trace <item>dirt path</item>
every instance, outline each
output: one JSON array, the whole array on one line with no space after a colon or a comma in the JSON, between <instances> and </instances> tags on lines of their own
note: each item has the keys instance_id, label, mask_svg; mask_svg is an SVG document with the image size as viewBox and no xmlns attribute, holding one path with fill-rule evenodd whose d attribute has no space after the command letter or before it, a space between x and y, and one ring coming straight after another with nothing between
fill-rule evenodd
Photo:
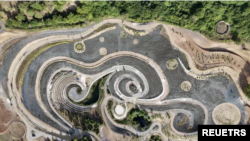
<instances>
[{"instance_id":1,"label":"dirt path","mask_svg":"<svg viewBox=\"0 0 250 141\"><path fill-rule=\"evenodd\" d=\"M10 111L6 110L2 100L0 98L0 135L6 132L9 126L9 124L10 124L14 117Z\"/></svg>"}]
</instances>

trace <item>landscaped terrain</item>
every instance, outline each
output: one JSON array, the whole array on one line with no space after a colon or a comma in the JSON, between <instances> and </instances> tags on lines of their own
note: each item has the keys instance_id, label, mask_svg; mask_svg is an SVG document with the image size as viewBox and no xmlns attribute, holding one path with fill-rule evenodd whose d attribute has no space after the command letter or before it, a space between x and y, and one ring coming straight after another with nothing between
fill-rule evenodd
<instances>
[{"instance_id":1,"label":"landscaped terrain","mask_svg":"<svg viewBox=\"0 0 250 141\"><path fill-rule=\"evenodd\" d=\"M224 124L249 124L250 86L250 71L249 56L250 52L233 42L229 43L212 41L199 33L182 28L198 30L216 40L233 40L247 47L248 31L241 32L242 28L247 27L247 23L239 27L238 19L231 15L229 10L240 8L245 13L238 16L245 19L249 2L115 2L111 1L99 2L56 2L1 2L2 16L6 27L0 35L1 48L0 81L0 97L3 102L0 111L6 115L1 117L4 128L0 131L5 134L0 137L21 140L55 139L62 140L93 140L148 141L185 140L196 141L198 125L205 124L213 125ZM222 20L230 24L230 28L226 29L225 24L217 25ZM219 6L216 13L212 12L211 6ZM55 30L38 31L49 28L59 28ZM17 131L16 125L21 127ZM65 26L68 29L60 29Z\"/></svg>"}]
</instances>

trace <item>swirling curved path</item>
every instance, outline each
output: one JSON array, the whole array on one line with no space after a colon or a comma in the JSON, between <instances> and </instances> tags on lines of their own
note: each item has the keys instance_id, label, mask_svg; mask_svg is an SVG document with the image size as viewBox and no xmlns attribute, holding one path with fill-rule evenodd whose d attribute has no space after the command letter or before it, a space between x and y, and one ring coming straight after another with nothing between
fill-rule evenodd
<instances>
[{"instance_id":1,"label":"swirling curved path","mask_svg":"<svg viewBox=\"0 0 250 141\"><path fill-rule=\"evenodd\" d=\"M134 26L129 22L118 19L108 19L97 24L90 29L82 33L77 33L73 35L60 35L46 36L33 40L25 45L17 52L10 65L9 68L3 68L5 64L1 67L7 78L7 87L13 105L21 119L25 124L27 128L27 138L31 140L35 139L40 136L55 136L66 140L72 138L72 136L77 137L84 135L90 135L94 137L98 140L101 140L99 136L92 132L84 132L75 128L61 116L53 107L50 100L46 105L43 99L44 95L49 99L48 94L50 90L46 90L47 95L41 92L43 83L41 81L46 74L46 69L57 63L63 62L89 70L100 67L108 63L113 67L109 69L103 69L98 78L108 74L114 73L118 70L122 70L124 65L115 64L109 63L113 60L124 57L125 58L132 58L139 61L152 72L150 75L154 75L154 79L150 79L148 75L144 75L147 79L142 79L144 84L149 84L149 90L152 90L153 80L159 85L155 88L160 92L156 92L152 98L147 94L141 96L143 97L127 97L121 94L113 95L111 96L107 94L107 86L110 82L106 81L104 88L104 98L100 106L102 115L105 123L109 130L113 130L109 126L110 123L117 128L123 129L133 133L134 135L145 136L151 132L159 133L166 141L167 137L160 131L162 130L153 131L153 128L157 125L161 129L162 125L158 122L154 122L146 131L141 132L131 127L118 124L114 121L108 113L106 107L108 100L113 100L119 102L128 102L140 105L143 107L143 105L164 105L176 103L185 103L193 104L201 108L205 118L204 119L203 124L212 123L210 118L211 114L211 109L209 108L216 106L207 107L211 103L206 103L206 101L200 101L201 99L193 97L189 98L190 97L173 96L173 93L176 93L176 89L171 88L176 84L172 84L173 78L162 66L161 58L165 59L164 56L154 56L149 53L152 56L146 56L142 48L141 52L134 49L125 50L119 47L115 50L102 57L90 58L92 59L84 61L68 57L67 54L60 56L53 57L43 62L40 67L36 66L37 72L33 72L28 69L28 72L35 73L36 78L29 78L35 80L34 89L34 97L38 103L37 103L46 116L53 122L55 122L64 132L45 122L31 112L23 102L23 92L20 93L17 88L16 79L18 76L18 71L28 55L41 47L51 43L67 41L71 42L82 39L83 37L86 42L96 39L100 35L96 35L91 39L85 38L86 37L104 24L109 23L116 23L115 27L121 28L117 26L125 24L132 27ZM186 55L191 72L186 70L185 65L187 65L185 56L179 56L185 64L184 66L180 60L182 68L179 67L178 71L182 72L186 71L189 76L185 76L185 78L191 79L191 77L204 76L210 74L212 70L201 71L196 68L192 59L188 53L177 45L170 36L170 40L172 44L186 54ZM134 27L139 30L145 30L148 32L156 32L155 27L162 25L165 30L170 34L170 30L169 26L154 22L152 22L147 25ZM238 80L237 75L238 72L228 67L218 67L213 69L213 73L218 73L221 68L224 68L236 83ZM177 134L182 135L196 134L196 132L190 133L184 133L177 131L173 125L174 117L172 117L171 127ZM242 92L238 83L235 84L243 101L249 103ZM193 120L193 115L187 111L183 111L179 109L179 112L190 114L190 124ZM160 36L151 39L155 42L159 42L164 39ZM242 105L238 101L233 100L231 101L237 103L240 109ZM31 135L31 131L36 131L36 138ZM245 112L242 112L243 117L242 121L244 121ZM154 49L154 50L159 50L160 53L163 48ZM121 29L113 28L116 31ZM118 43L123 41L118 39ZM46 56L44 52L41 56ZM221 102L226 100L222 98ZM96 107L87 107L91 109ZM69 132L73 132L74 134L69 134ZM144 35L148 37L152 35ZM49 79L51 80L53 73ZM46 85L48 89L50 85ZM173 111L177 109L169 109ZM86 108L82 107L83 111ZM145 39L144 42L148 42ZM192 77L192 81L195 81ZM49 103L50 107L47 107Z\"/></svg>"}]
</instances>

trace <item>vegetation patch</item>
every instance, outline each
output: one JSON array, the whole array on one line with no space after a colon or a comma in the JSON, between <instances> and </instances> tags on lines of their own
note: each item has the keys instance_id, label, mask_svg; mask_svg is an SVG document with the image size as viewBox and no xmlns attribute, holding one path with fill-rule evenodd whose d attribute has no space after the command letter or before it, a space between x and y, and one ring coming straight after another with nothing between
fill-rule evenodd
<instances>
[{"instance_id":1,"label":"vegetation patch","mask_svg":"<svg viewBox=\"0 0 250 141\"><path fill-rule=\"evenodd\" d=\"M160 113L156 113L158 114L152 114L151 117L152 121L158 121L163 122L164 120L164 119Z\"/></svg>"},{"instance_id":2,"label":"vegetation patch","mask_svg":"<svg viewBox=\"0 0 250 141\"><path fill-rule=\"evenodd\" d=\"M114 103L112 100L109 100L107 105L107 109L110 115L114 118L112 114L112 107Z\"/></svg>"},{"instance_id":3,"label":"vegetation patch","mask_svg":"<svg viewBox=\"0 0 250 141\"><path fill-rule=\"evenodd\" d=\"M152 135L149 140L150 141L162 141L161 137L158 135Z\"/></svg>"},{"instance_id":4,"label":"vegetation patch","mask_svg":"<svg viewBox=\"0 0 250 141\"><path fill-rule=\"evenodd\" d=\"M76 49L79 50L83 50L84 46L80 43L79 43L77 44L76 45Z\"/></svg>"},{"instance_id":5,"label":"vegetation patch","mask_svg":"<svg viewBox=\"0 0 250 141\"><path fill-rule=\"evenodd\" d=\"M178 63L176 59L171 59L166 62L166 66L169 70L173 70L177 68L178 67Z\"/></svg>"},{"instance_id":6,"label":"vegetation patch","mask_svg":"<svg viewBox=\"0 0 250 141\"><path fill-rule=\"evenodd\" d=\"M126 118L120 121L121 120L114 120L118 123L132 126L133 127L136 129L141 130L139 131L144 131L149 128L152 122L151 121L150 117L149 117L147 112L146 111L134 108L130 110L127 115Z\"/></svg>"},{"instance_id":7,"label":"vegetation patch","mask_svg":"<svg viewBox=\"0 0 250 141\"><path fill-rule=\"evenodd\" d=\"M123 38L127 38L128 34L124 31L121 31L120 33L120 37Z\"/></svg>"},{"instance_id":8,"label":"vegetation patch","mask_svg":"<svg viewBox=\"0 0 250 141\"><path fill-rule=\"evenodd\" d=\"M74 49L77 53L81 53L85 51L85 45L81 42L77 42L76 44L75 42Z\"/></svg>"},{"instance_id":9,"label":"vegetation patch","mask_svg":"<svg viewBox=\"0 0 250 141\"><path fill-rule=\"evenodd\" d=\"M247 84L249 85L245 87L244 90L245 95L249 98L250 98L250 84Z\"/></svg>"},{"instance_id":10,"label":"vegetation patch","mask_svg":"<svg viewBox=\"0 0 250 141\"><path fill-rule=\"evenodd\" d=\"M80 139L75 139L71 141L92 141L91 137L85 135Z\"/></svg>"},{"instance_id":11,"label":"vegetation patch","mask_svg":"<svg viewBox=\"0 0 250 141\"><path fill-rule=\"evenodd\" d=\"M74 113L70 111L62 109L59 110L59 111L61 115L73 125L77 128L82 129L84 131L92 131L96 133L97 135L99 132L99 127L103 125L103 123L102 118L98 112L94 111L91 114L87 112L83 113L84 114L78 113Z\"/></svg>"},{"instance_id":12,"label":"vegetation patch","mask_svg":"<svg viewBox=\"0 0 250 141\"><path fill-rule=\"evenodd\" d=\"M124 30L125 30L129 33L135 36L140 36L142 33L142 35L146 34L145 30L138 30L130 27L126 25L123 25Z\"/></svg>"},{"instance_id":13,"label":"vegetation patch","mask_svg":"<svg viewBox=\"0 0 250 141\"><path fill-rule=\"evenodd\" d=\"M232 40L238 43L243 42L250 42L250 35L248 29L250 23L247 22L250 4L248 1L173 1L154 1L146 2L136 1L132 2L122 1L83 1L75 2L76 8L73 10L67 10L67 5L71 2L61 1L33 1L17 2L13 5L6 1L1 3L0 14L2 19L7 23L7 28L36 30L56 28L71 27L87 25L94 22L98 22L104 19L112 17L116 18L117 17L139 23L143 23L154 20L175 25L199 32L214 40L226 41L230 41ZM218 35L214 30L214 28L218 22L224 20L229 23L233 23L230 29L230 33L226 36Z\"/></svg>"}]
</instances>

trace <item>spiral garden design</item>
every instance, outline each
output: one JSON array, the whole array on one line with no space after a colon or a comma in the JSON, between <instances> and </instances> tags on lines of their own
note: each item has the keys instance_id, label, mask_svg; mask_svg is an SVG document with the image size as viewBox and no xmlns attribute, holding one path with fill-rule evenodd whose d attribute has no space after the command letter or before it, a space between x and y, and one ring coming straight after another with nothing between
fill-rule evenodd
<instances>
[{"instance_id":1,"label":"spiral garden design","mask_svg":"<svg viewBox=\"0 0 250 141\"><path fill-rule=\"evenodd\" d=\"M228 102L234 105L235 110L242 109L237 114L237 124L244 124L247 115L239 98L239 92L233 81L222 75L214 75L203 80L197 79L200 75L189 74L192 69L186 69L190 67L186 57L180 50L176 50L168 39L160 33L165 28L160 24L155 27L153 31L142 36L135 36L126 32L125 27L114 23L109 23L108 29L103 29L104 22L91 27L82 29L56 30L49 34L44 32L32 36L28 36L16 43L7 51L0 67L0 73L1 81L4 91L9 94L10 100L26 127L26 133L30 139L36 139L42 136L66 140L88 136L93 140L108 140L104 133L108 133L116 135L122 135L140 140L144 140L158 136L163 140L174 139L188 139L192 140L197 138L197 124L216 124L212 115L213 109L218 105Z\"/></svg>"}]
</instances>

